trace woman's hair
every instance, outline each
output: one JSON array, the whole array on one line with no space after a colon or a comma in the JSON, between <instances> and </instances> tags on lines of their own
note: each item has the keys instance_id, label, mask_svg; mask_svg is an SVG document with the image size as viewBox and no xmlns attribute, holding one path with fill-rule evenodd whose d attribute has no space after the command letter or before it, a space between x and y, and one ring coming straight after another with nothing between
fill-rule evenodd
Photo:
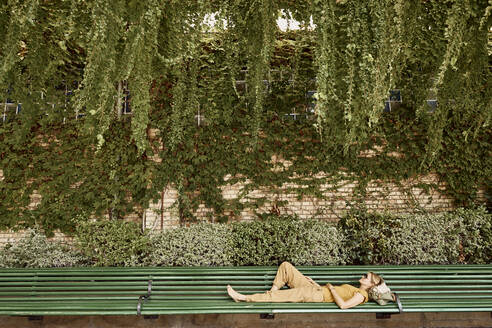
<instances>
[{"instance_id":1,"label":"woman's hair","mask_svg":"<svg viewBox=\"0 0 492 328\"><path fill-rule=\"evenodd\" d=\"M371 273L371 281L373 285L373 287L378 285L385 281L379 275L372 272L368 272Z\"/></svg>"}]
</instances>

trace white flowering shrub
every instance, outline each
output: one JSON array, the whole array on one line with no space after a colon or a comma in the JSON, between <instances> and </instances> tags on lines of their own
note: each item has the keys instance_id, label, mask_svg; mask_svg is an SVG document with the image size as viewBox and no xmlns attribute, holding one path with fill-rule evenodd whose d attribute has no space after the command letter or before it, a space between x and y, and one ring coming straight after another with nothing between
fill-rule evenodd
<instances>
[{"instance_id":1,"label":"white flowering shrub","mask_svg":"<svg viewBox=\"0 0 492 328\"><path fill-rule=\"evenodd\" d=\"M137 224L118 221L79 222L76 235L77 250L55 241L49 241L44 234L36 230L29 230L27 236L13 244L9 244L0 250L0 268L24 268L65 267L89 265L104 266L215 266L246 265L277 265L286 260L296 265L391 264L446 264L473 263L480 264L492 262L492 216L483 208L473 209L460 209L445 213L396 216L388 213L373 214L362 211L351 212L336 225L316 220L302 220L289 216L270 216L254 221L229 224L198 223L190 226L166 230L153 235L141 232Z\"/></svg>"},{"instance_id":2,"label":"white flowering shrub","mask_svg":"<svg viewBox=\"0 0 492 328\"><path fill-rule=\"evenodd\" d=\"M0 267L7 268L38 268L61 267L70 267L87 265L88 259L79 252L67 246L55 241L49 241L43 233L32 229L28 231L27 236L21 239L14 244L7 244L0 252Z\"/></svg>"},{"instance_id":3,"label":"white flowering shrub","mask_svg":"<svg viewBox=\"0 0 492 328\"><path fill-rule=\"evenodd\" d=\"M455 263L459 262L460 254L460 222L451 216L441 215L422 214L405 217L400 218L400 226L394 228L392 235L388 237L387 244L387 248L384 257L387 263L396 264L442 264Z\"/></svg>"},{"instance_id":4,"label":"white flowering shrub","mask_svg":"<svg viewBox=\"0 0 492 328\"><path fill-rule=\"evenodd\" d=\"M152 266L225 266L232 265L232 256L231 229L229 225L222 224L202 223L198 223L187 227L182 227L166 230L151 237L151 251L146 264Z\"/></svg>"},{"instance_id":5,"label":"white flowering shrub","mask_svg":"<svg viewBox=\"0 0 492 328\"><path fill-rule=\"evenodd\" d=\"M328 223L315 220L302 221L303 234L305 234L306 246L296 253L292 254L291 262L297 265L341 265L346 263L347 255L343 248L345 243L345 239L343 235L335 225Z\"/></svg>"},{"instance_id":6,"label":"white flowering shrub","mask_svg":"<svg viewBox=\"0 0 492 328\"><path fill-rule=\"evenodd\" d=\"M487 213L483 207L476 209L458 209L454 211L434 214L417 214L396 216L388 214L369 213L362 211L351 213L340 220L339 225L346 239L344 250L348 255L350 264L449 264L472 263L479 264L492 262L492 215Z\"/></svg>"}]
</instances>

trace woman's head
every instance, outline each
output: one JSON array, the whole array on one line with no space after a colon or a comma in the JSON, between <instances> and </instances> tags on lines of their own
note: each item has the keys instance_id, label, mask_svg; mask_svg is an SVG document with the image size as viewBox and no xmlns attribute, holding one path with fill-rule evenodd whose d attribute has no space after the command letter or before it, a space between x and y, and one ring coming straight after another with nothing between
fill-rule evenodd
<instances>
[{"instance_id":1,"label":"woman's head","mask_svg":"<svg viewBox=\"0 0 492 328\"><path fill-rule=\"evenodd\" d=\"M383 279L378 275L372 272L368 272L367 274L363 274L362 278L359 281L362 287L369 289L382 283L383 281Z\"/></svg>"}]
</instances>

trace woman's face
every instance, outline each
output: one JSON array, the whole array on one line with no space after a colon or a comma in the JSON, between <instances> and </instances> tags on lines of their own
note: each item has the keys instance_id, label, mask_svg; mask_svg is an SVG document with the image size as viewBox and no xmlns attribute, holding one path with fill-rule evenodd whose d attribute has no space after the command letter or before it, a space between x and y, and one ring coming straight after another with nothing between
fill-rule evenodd
<instances>
[{"instance_id":1,"label":"woman's face","mask_svg":"<svg viewBox=\"0 0 492 328\"><path fill-rule=\"evenodd\" d=\"M372 273L368 272L368 273L362 275L362 277L359 281L361 285L365 285L370 286L372 285Z\"/></svg>"}]
</instances>

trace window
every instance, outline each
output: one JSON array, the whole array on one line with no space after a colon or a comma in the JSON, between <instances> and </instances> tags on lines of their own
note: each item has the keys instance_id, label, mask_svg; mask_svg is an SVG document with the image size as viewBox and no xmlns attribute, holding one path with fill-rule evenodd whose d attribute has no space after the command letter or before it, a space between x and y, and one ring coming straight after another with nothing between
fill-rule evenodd
<instances>
[{"instance_id":1,"label":"window","mask_svg":"<svg viewBox=\"0 0 492 328\"><path fill-rule=\"evenodd\" d=\"M315 112L315 104L316 98L315 100L314 96L316 92L315 90L310 90L306 92L306 98L307 108L308 112L313 113Z\"/></svg>"},{"instance_id":2,"label":"window","mask_svg":"<svg viewBox=\"0 0 492 328\"><path fill-rule=\"evenodd\" d=\"M389 95L388 100L385 101L384 112L391 112L392 109L395 109L399 107L402 102L401 91L400 89L393 89L395 90L390 90L390 94Z\"/></svg>"},{"instance_id":3,"label":"window","mask_svg":"<svg viewBox=\"0 0 492 328\"><path fill-rule=\"evenodd\" d=\"M127 81L123 81L122 83L123 91L123 99L122 106L121 110L123 115L128 115L132 113L131 106L131 94L128 86L128 82Z\"/></svg>"},{"instance_id":4,"label":"window","mask_svg":"<svg viewBox=\"0 0 492 328\"><path fill-rule=\"evenodd\" d=\"M437 98L438 89L434 87L430 89L428 95L426 102L427 106L427 112L431 113L435 111L438 105ZM436 84L435 83L435 79L432 79L432 85Z\"/></svg>"},{"instance_id":5,"label":"window","mask_svg":"<svg viewBox=\"0 0 492 328\"><path fill-rule=\"evenodd\" d=\"M431 113L435 111L437 107L438 104L437 99L430 99L426 100L426 101L428 109L428 112Z\"/></svg>"},{"instance_id":6,"label":"window","mask_svg":"<svg viewBox=\"0 0 492 328\"><path fill-rule=\"evenodd\" d=\"M17 104L12 102L12 100L6 98L5 102L0 104L1 105L3 109L2 118L2 122L5 122L9 120L13 119L14 115L19 114L21 110L21 104Z\"/></svg>"}]
</instances>

